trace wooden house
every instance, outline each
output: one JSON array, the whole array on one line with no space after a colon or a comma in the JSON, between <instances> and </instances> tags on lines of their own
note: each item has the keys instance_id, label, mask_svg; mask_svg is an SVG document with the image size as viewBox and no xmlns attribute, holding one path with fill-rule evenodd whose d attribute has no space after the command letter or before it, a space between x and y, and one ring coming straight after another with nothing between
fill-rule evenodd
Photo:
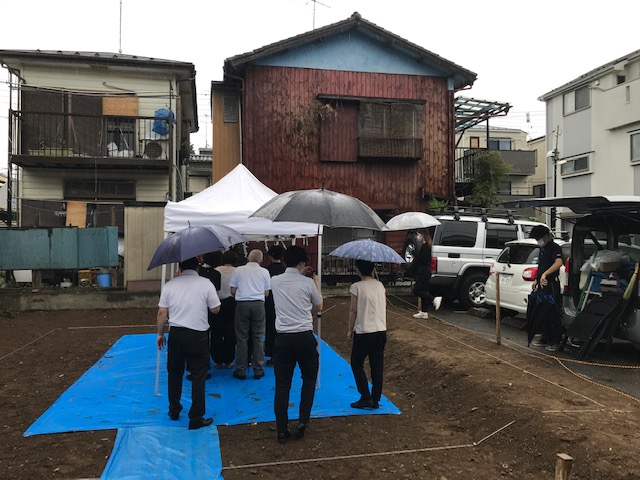
<instances>
[{"instance_id":1,"label":"wooden house","mask_svg":"<svg viewBox=\"0 0 640 480\"><path fill-rule=\"evenodd\" d=\"M476 74L366 20L355 12L350 18L228 59L224 63L224 82L212 82L213 182L217 181L241 161L262 181L276 192L322 187L356 196L374 209L384 218L406 211L426 211L431 197L451 199L454 195L454 93L473 84Z\"/></svg>"}]
</instances>

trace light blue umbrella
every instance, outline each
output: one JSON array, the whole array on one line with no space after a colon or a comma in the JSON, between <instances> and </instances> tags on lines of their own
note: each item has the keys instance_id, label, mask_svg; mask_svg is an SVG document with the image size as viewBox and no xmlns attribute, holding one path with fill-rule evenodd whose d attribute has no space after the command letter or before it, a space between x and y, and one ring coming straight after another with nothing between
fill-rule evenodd
<instances>
[{"instance_id":1,"label":"light blue umbrella","mask_svg":"<svg viewBox=\"0 0 640 480\"><path fill-rule=\"evenodd\" d=\"M234 229L225 226L215 225L210 226L190 226L175 233L164 239L157 248L149 265L148 270L163 264L175 263L183 261L206 253L225 250L234 244L246 242L246 238Z\"/></svg>"},{"instance_id":2,"label":"light blue umbrella","mask_svg":"<svg viewBox=\"0 0 640 480\"><path fill-rule=\"evenodd\" d=\"M393 263L397 264L406 263L404 259L394 250L390 247L382 243L368 239L352 241L344 244L332 251L329 255L342 258L360 260L366 260L372 262L389 263Z\"/></svg>"}]
</instances>

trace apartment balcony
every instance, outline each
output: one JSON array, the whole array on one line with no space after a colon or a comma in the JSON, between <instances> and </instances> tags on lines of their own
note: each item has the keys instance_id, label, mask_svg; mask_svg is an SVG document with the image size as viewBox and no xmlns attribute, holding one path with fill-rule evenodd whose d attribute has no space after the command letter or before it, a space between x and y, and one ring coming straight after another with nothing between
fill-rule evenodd
<instances>
[{"instance_id":1,"label":"apartment balcony","mask_svg":"<svg viewBox=\"0 0 640 480\"><path fill-rule=\"evenodd\" d=\"M10 160L12 164L24 167L48 167L122 169L168 170L173 163L173 147L172 143L174 125L170 120L159 117L127 116L100 116L17 111L10 111Z\"/></svg>"},{"instance_id":2,"label":"apartment balcony","mask_svg":"<svg viewBox=\"0 0 640 480\"><path fill-rule=\"evenodd\" d=\"M477 156L486 152L498 152L503 160L511 167L510 176L526 177L534 174L536 165L536 152L527 150L497 150L478 148L456 148L455 155L455 183L471 183L473 178L474 170L474 161Z\"/></svg>"}]
</instances>

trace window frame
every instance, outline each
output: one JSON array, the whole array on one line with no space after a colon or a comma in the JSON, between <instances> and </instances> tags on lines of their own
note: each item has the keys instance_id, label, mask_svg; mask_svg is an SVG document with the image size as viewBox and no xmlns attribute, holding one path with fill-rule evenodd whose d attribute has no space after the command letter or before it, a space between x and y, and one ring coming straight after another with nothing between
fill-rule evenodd
<instances>
[{"instance_id":1,"label":"window frame","mask_svg":"<svg viewBox=\"0 0 640 480\"><path fill-rule=\"evenodd\" d=\"M630 161L633 163L640 163L640 131L630 133Z\"/></svg>"},{"instance_id":2,"label":"window frame","mask_svg":"<svg viewBox=\"0 0 640 480\"><path fill-rule=\"evenodd\" d=\"M560 165L560 173L562 177L568 177L581 174L590 173L590 159L589 155L582 155L571 159L567 159L564 163ZM576 169L576 164L579 160L582 164L582 161L586 162L586 167L582 168ZM571 170L568 169L571 168Z\"/></svg>"},{"instance_id":3,"label":"window frame","mask_svg":"<svg viewBox=\"0 0 640 480\"><path fill-rule=\"evenodd\" d=\"M569 115L576 112L584 110L591 107L591 98L589 85L588 84L579 87L571 91L564 94L562 98L563 104L563 115ZM582 100L586 100L586 104L582 105L582 101L578 107L577 105L577 99ZM586 95L581 95L586 92Z\"/></svg>"}]
</instances>

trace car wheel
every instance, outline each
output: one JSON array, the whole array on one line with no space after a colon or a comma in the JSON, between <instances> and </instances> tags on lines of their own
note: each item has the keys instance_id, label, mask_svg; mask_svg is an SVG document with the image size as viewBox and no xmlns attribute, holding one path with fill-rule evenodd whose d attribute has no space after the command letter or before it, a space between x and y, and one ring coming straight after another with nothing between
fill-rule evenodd
<instances>
[{"instance_id":1,"label":"car wheel","mask_svg":"<svg viewBox=\"0 0 640 480\"><path fill-rule=\"evenodd\" d=\"M486 296L485 291L485 283L488 277L486 274L480 273L473 273L466 276L465 277L462 283L458 299L461 305L466 309L477 307L484 305Z\"/></svg>"}]
</instances>

